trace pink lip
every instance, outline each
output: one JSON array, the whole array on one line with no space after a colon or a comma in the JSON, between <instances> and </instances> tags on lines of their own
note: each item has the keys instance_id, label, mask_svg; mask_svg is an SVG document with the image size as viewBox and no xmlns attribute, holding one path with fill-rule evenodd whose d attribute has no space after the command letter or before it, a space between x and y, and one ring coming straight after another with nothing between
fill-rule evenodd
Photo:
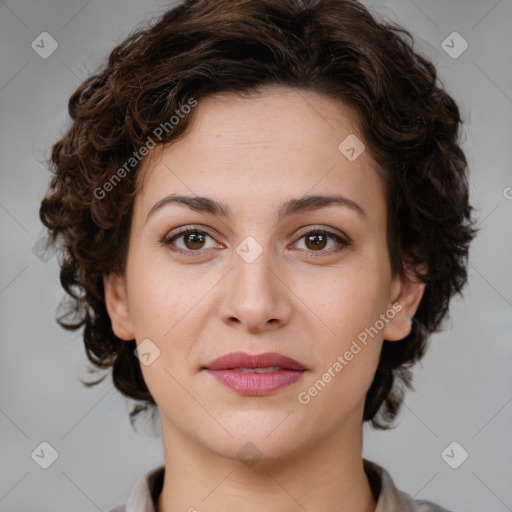
<instances>
[{"instance_id":1,"label":"pink lip","mask_svg":"<svg viewBox=\"0 0 512 512\"><path fill-rule=\"evenodd\" d=\"M295 360L281 354L271 352L253 355L242 352L235 352L220 357L206 365L205 369L210 373L220 382L226 386L244 395L260 396L269 394L293 383L300 379L306 370L302 365ZM235 370L243 368L251 369L280 366L281 370L265 373L242 373Z\"/></svg>"}]
</instances>

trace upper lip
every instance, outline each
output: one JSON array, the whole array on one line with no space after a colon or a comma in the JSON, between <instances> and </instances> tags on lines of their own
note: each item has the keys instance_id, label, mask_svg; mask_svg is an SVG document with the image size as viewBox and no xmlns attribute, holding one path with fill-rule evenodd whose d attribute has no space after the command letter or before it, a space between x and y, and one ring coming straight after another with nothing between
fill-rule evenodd
<instances>
[{"instance_id":1,"label":"upper lip","mask_svg":"<svg viewBox=\"0 0 512 512\"><path fill-rule=\"evenodd\" d=\"M258 354L251 354L244 352L234 352L222 356L205 365L205 369L216 370L225 370L239 368L243 368L252 369L256 368L277 367L292 370L303 370L307 369L297 361L291 358L275 352L269 352Z\"/></svg>"}]
</instances>

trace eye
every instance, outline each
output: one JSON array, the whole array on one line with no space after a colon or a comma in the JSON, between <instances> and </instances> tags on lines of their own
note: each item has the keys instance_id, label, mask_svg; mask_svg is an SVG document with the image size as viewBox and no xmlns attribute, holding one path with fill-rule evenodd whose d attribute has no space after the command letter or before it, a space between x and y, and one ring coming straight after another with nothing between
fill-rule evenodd
<instances>
[{"instance_id":1,"label":"eye","mask_svg":"<svg viewBox=\"0 0 512 512\"><path fill-rule=\"evenodd\" d=\"M304 250L311 252L327 253L327 254L339 252L353 243L350 241L335 233L322 229L314 229L302 234L298 241L303 241L303 248L299 249ZM329 250L324 250L324 249L330 245Z\"/></svg>"},{"instance_id":2,"label":"eye","mask_svg":"<svg viewBox=\"0 0 512 512\"><path fill-rule=\"evenodd\" d=\"M170 250L192 256L198 255L205 251L215 248L225 248L220 244L218 244L212 236L206 231L198 228L187 227L176 232L172 232L161 240L164 245L169 246ZM353 244L352 242L338 234L327 230L318 228L319 229L311 229L300 236L299 240L293 244L301 246L299 242L303 241L303 247L299 247L299 250L309 252L311 256L316 257L317 255L311 253L321 253L317 256L336 253Z\"/></svg>"},{"instance_id":3,"label":"eye","mask_svg":"<svg viewBox=\"0 0 512 512\"><path fill-rule=\"evenodd\" d=\"M179 252L198 252L209 249L214 248L216 244L213 238L206 231L195 228L187 228L180 231L167 235L162 241L165 245L171 246L171 250L176 250ZM207 244L208 240L211 241L209 247Z\"/></svg>"}]
</instances>

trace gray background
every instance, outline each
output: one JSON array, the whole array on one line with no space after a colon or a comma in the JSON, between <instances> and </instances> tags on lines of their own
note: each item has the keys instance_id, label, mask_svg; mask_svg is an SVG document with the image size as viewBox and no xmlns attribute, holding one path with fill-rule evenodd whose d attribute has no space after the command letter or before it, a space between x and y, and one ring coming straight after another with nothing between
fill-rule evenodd
<instances>
[{"instance_id":1,"label":"gray background","mask_svg":"<svg viewBox=\"0 0 512 512\"><path fill-rule=\"evenodd\" d=\"M51 176L42 163L49 157L49 149L67 126L67 100L76 87L136 25L165 10L166 1L6 0L0 2L0 211L1 241L0 294L1 323L0 392L0 511L102 511L126 499L134 483L143 473L164 462L159 430L141 426L139 435L129 426L128 413L132 404L117 393L109 380L91 390L83 387L78 378L87 376L87 361L79 334L62 331L54 321L55 311L64 294L59 285L57 256L44 263L31 250L44 231L38 219L38 207ZM477 207L481 231L472 248L470 281L463 298L456 299L444 332L434 336L424 361L415 370L417 392L410 392L394 430L380 433L365 427L364 456L387 467L398 486L415 497L433 500L455 511L503 512L512 510L512 374L511 370L512 276L510 271L512 199L512 1L371 0L364 3L408 28L416 37L417 48L433 60L448 91L458 99L466 125L464 147L470 163L472 204ZM58 451L58 459L46 471L38 466L30 455L45 440ZM43 31L49 32L60 46L48 59L42 59L30 46ZM454 440L470 454L458 470L449 467L440 454ZM455 30L470 44L459 58L451 58L440 45Z\"/></svg>"}]
</instances>

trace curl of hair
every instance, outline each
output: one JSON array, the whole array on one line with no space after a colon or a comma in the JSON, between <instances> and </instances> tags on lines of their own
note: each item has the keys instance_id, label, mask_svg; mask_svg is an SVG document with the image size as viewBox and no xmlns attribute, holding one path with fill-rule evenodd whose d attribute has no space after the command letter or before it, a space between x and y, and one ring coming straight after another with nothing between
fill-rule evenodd
<instances>
[{"instance_id":1,"label":"curl of hair","mask_svg":"<svg viewBox=\"0 0 512 512\"><path fill-rule=\"evenodd\" d=\"M103 275L125 270L132 211L141 159L120 180L115 174L151 139L161 145L182 137L194 114L193 110L157 141L154 130L175 115L186 103L225 91L249 96L264 86L277 85L324 94L352 107L358 117L364 141L385 184L388 210L388 249L393 272L404 276L408 267L427 285L409 335L400 342L384 341L378 368L365 400L364 417L374 428L387 429L398 413L406 387L412 387L410 367L424 355L429 335L439 329L453 294L460 293L467 279L466 267L469 245L476 232L468 201L467 162L459 143L461 120L458 107L439 82L434 65L414 50L412 34L390 21L375 19L363 5L354 0L187 0L169 10L114 48L104 66L81 84L69 99L70 129L52 148L49 166L54 175L40 207L40 219L50 232L50 243L61 243L60 280L71 301L66 312L56 320L64 329L82 329L87 356L97 369L112 368L113 383L123 395L143 402L130 413L131 420L140 411L155 403L143 379L138 359L134 357L135 341L124 342L115 336L104 302Z\"/></svg>"}]
</instances>

